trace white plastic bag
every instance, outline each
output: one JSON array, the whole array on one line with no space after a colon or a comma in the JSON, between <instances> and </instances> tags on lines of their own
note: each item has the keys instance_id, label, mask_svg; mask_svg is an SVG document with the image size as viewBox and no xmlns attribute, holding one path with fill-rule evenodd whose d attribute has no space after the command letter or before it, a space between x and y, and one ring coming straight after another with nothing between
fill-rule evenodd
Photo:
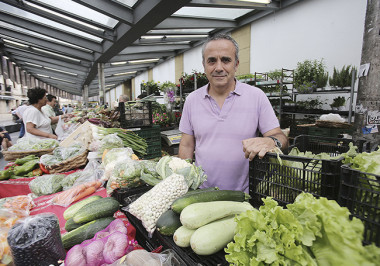
<instances>
[{"instance_id":1,"label":"white plastic bag","mask_svg":"<svg viewBox=\"0 0 380 266\"><path fill-rule=\"evenodd\" d=\"M64 123L62 120L61 116L59 116L59 119L56 127L55 132L58 137L58 140L62 140L64 136L64 131L63 127Z\"/></svg>"}]
</instances>

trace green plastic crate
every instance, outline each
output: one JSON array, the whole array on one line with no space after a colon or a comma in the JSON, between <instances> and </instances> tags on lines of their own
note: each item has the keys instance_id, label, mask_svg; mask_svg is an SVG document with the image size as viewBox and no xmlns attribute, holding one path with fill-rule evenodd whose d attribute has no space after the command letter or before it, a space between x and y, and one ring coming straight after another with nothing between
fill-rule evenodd
<instances>
[{"instance_id":1,"label":"green plastic crate","mask_svg":"<svg viewBox=\"0 0 380 266\"><path fill-rule=\"evenodd\" d=\"M156 142L148 143L147 154L142 158L147 159L151 159L159 157L161 157L161 141Z\"/></svg>"},{"instance_id":2,"label":"green plastic crate","mask_svg":"<svg viewBox=\"0 0 380 266\"><path fill-rule=\"evenodd\" d=\"M153 142L161 141L161 135L160 126L158 125L153 125L152 127L144 128L140 129L142 130L134 131L134 132L141 137L145 139L148 143Z\"/></svg>"}]
</instances>

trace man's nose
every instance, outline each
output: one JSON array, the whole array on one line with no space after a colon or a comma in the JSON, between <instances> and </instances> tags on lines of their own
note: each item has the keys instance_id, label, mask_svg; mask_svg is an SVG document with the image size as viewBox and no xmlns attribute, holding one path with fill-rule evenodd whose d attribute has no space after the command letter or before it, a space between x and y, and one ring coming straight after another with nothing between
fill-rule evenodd
<instances>
[{"instance_id":1,"label":"man's nose","mask_svg":"<svg viewBox=\"0 0 380 266\"><path fill-rule=\"evenodd\" d=\"M224 70L223 69L223 68L221 60L217 60L215 70L219 72Z\"/></svg>"}]
</instances>

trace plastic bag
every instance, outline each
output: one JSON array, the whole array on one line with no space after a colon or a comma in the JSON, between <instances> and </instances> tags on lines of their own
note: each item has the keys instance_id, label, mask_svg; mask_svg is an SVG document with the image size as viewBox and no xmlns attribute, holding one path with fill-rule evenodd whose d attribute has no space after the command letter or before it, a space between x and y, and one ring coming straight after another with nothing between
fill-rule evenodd
<instances>
[{"instance_id":1,"label":"plastic bag","mask_svg":"<svg viewBox=\"0 0 380 266\"><path fill-rule=\"evenodd\" d=\"M77 179L81 177L83 171L81 170L79 170L75 172L66 176L60 183L61 187L62 185L62 190L66 190L72 187Z\"/></svg>"},{"instance_id":2,"label":"plastic bag","mask_svg":"<svg viewBox=\"0 0 380 266\"><path fill-rule=\"evenodd\" d=\"M146 183L152 186L156 185L157 184L161 181L162 181L162 177L157 173L156 168L156 162L147 160L142 160L140 162L142 170L141 169L140 179L144 181Z\"/></svg>"},{"instance_id":3,"label":"plastic bag","mask_svg":"<svg viewBox=\"0 0 380 266\"><path fill-rule=\"evenodd\" d=\"M55 132L58 138L58 140L62 140L64 136L64 131L63 127L64 123L60 115L59 118L55 131Z\"/></svg>"},{"instance_id":4,"label":"plastic bag","mask_svg":"<svg viewBox=\"0 0 380 266\"><path fill-rule=\"evenodd\" d=\"M114 134L110 134L104 137L101 141L100 147L98 151L101 155L106 149L109 150L116 148L120 148L124 147L124 145L122 140L120 137L119 138L115 132Z\"/></svg>"},{"instance_id":5,"label":"plastic bag","mask_svg":"<svg viewBox=\"0 0 380 266\"><path fill-rule=\"evenodd\" d=\"M131 188L140 186L144 183L140 178L142 167L139 161L135 161L131 159L121 164L117 164L114 168L112 174L107 183L107 193L110 194L112 193L114 189L123 188Z\"/></svg>"},{"instance_id":6,"label":"plastic bag","mask_svg":"<svg viewBox=\"0 0 380 266\"><path fill-rule=\"evenodd\" d=\"M79 144L74 144L68 147L58 147L54 149L53 154L45 154L40 157L40 163L46 166L49 166L58 164L71 158L81 154L87 150Z\"/></svg>"},{"instance_id":7,"label":"plastic bag","mask_svg":"<svg viewBox=\"0 0 380 266\"><path fill-rule=\"evenodd\" d=\"M63 246L61 238L58 218L54 214L46 213L27 217L18 221L10 230L7 238L12 254L15 265L58 265L58 261L64 259L66 254Z\"/></svg>"},{"instance_id":8,"label":"plastic bag","mask_svg":"<svg viewBox=\"0 0 380 266\"><path fill-rule=\"evenodd\" d=\"M127 147L128 148L117 148L109 150L104 157L103 164L105 166L104 179L107 180L109 179L113 171L115 166L120 163L126 163L132 160L131 157L133 153L133 151L131 148Z\"/></svg>"},{"instance_id":9,"label":"plastic bag","mask_svg":"<svg viewBox=\"0 0 380 266\"><path fill-rule=\"evenodd\" d=\"M98 181L91 181L71 187L71 188L61 192L52 198L50 202L55 205L64 206L62 207L67 207L72 203L82 199L94 193L98 188L102 186L103 183L101 181L97 180Z\"/></svg>"},{"instance_id":10,"label":"plastic bag","mask_svg":"<svg viewBox=\"0 0 380 266\"><path fill-rule=\"evenodd\" d=\"M76 179L73 185L74 186L86 183L86 182L97 181L101 181L104 174L104 169L100 168L101 164L96 160L90 160L87 164L86 166L81 173L80 178Z\"/></svg>"},{"instance_id":11,"label":"plastic bag","mask_svg":"<svg viewBox=\"0 0 380 266\"><path fill-rule=\"evenodd\" d=\"M137 249L139 250L134 250L129 253L125 256L121 258L110 266L179 266L186 265L182 259L171 249L166 250L161 253L152 253L142 249Z\"/></svg>"},{"instance_id":12,"label":"plastic bag","mask_svg":"<svg viewBox=\"0 0 380 266\"><path fill-rule=\"evenodd\" d=\"M67 177L63 174L53 174L49 175L45 175L36 177L36 178L29 183L29 187L32 193L33 193L38 196L54 194L55 193L62 191L62 187L61 182Z\"/></svg>"},{"instance_id":13,"label":"plastic bag","mask_svg":"<svg viewBox=\"0 0 380 266\"><path fill-rule=\"evenodd\" d=\"M111 264L134 249L137 245L137 241L128 239L127 233L127 229L124 223L121 219L116 219L109 224L105 229L100 231L91 239L83 241L82 243L71 248L68 252L65 261L65 266L94 266Z\"/></svg>"},{"instance_id":14,"label":"plastic bag","mask_svg":"<svg viewBox=\"0 0 380 266\"><path fill-rule=\"evenodd\" d=\"M59 146L59 142L57 140L53 139L42 139L30 137L24 137L18 139L16 144L15 144L8 149L8 151L32 151L44 149L51 149Z\"/></svg>"}]
</instances>

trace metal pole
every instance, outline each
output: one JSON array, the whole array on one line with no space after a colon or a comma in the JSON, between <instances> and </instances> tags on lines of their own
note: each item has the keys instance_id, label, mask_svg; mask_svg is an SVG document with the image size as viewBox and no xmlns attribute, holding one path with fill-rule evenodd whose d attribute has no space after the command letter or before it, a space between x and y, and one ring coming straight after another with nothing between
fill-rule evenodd
<instances>
[{"instance_id":1,"label":"metal pole","mask_svg":"<svg viewBox=\"0 0 380 266\"><path fill-rule=\"evenodd\" d=\"M88 108L88 94L89 90L88 85L84 85L83 96L83 101L85 108Z\"/></svg>"},{"instance_id":2,"label":"metal pole","mask_svg":"<svg viewBox=\"0 0 380 266\"><path fill-rule=\"evenodd\" d=\"M354 88L356 76L356 72L355 69L353 69L352 74L351 90L349 104L349 110L348 123L352 124L352 108L354 93Z\"/></svg>"},{"instance_id":3,"label":"metal pole","mask_svg":"<svg viewBox=\"0 0 380 266\"><path fill-rule=\"evenodd\" d=\"M104 63L98 63L98 74L99 92L99 97L100 105L104 105L105 103L105 84L104 67Z\"/></svg>"}]
</instances>

